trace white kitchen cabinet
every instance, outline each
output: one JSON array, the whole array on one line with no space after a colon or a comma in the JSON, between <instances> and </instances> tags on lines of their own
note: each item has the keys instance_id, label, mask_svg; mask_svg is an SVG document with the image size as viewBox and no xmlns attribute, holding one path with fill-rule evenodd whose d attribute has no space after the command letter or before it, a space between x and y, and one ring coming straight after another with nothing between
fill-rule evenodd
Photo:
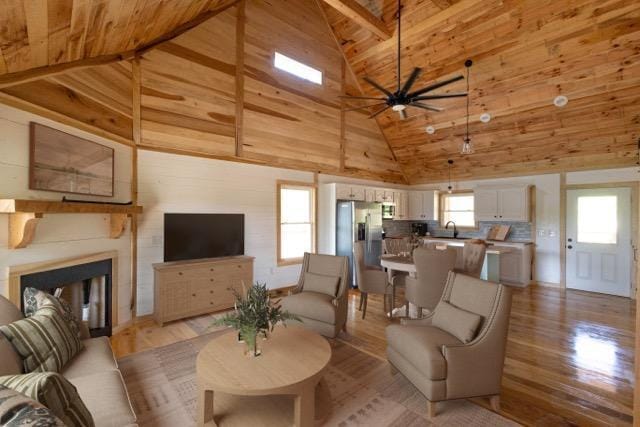
<instances>
[{"instance_id":1,"label":"white kitchen cabinet","mask_svg":"<svg viewBox=\"0 0 640 427\"><path fill-rule=\"evenodd\" d=\"M408 193L403 191L393 191L393 201L395 204L395 213L394 220L405 220L409 219L408 197Z\"/></svg>"},{"instance_id":2,"label":"white kitchen cabinet","mask_svg":"<svg viewBox=\"0 0 640 427\"><path fill-rule=\"evenodd\" d=\"M375 191L375 201L378 202L382 203L387 202L393 202L393 190L377 189Z\"/></svg>"},{"instance_id":3,"label":"white kitchen cabinet","mask_svg":"<svg viewBox=\"0 0 640 427\"><path fill-rule=\"evenodd\" d=\"M368 202L375 202L375 196L376 192L374 188L365 188L365 201Z\"/></svg>"},{"instance_id":4,"label":"white kitchen cabinet","mask_svg":"<svg viewBox=\"0 0 640 427\"><path fill-rule=\"evenodd\" d=\"M338 184L336 187L336 198L339 200L344 200L365 201L365 187L347 185L343 184Z\"/></svg>"},{"instance_id":5,"label":"white kitchen cabinet","mask_svg":"<svg viewBox=\"0 0 640 427\"><path fill-rule=\"evenodd\" d=\"M490 188L476 188L474 191L474 216L477 221L529 221L529 186L520 186L518 187Z\"/></svg>"},{"instance_id":6,"label":"white kitchen cabinet","mask_svg":"<svg viewBox=\"0 0 640 427\"><path fill-rule=\"evenodd\" d=\"M408 219L413 220L438 220L438 199L439 195L438 191L432 190L426 191L410 191L408 199Z\"/></svg>"}]
</instances>

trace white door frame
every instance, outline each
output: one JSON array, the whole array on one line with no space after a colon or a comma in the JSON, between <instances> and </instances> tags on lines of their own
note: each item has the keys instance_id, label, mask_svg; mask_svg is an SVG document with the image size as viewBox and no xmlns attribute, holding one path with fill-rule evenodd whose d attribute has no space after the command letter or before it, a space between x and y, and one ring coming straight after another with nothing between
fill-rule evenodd
<instances>
[{"instance_id":1,"label":"white door frame","mask_svg":"<svg viewBox=\"0 0 640 427\"><path fill-rule=\"evenodd\" d=\"M560 235L561 287L566 289L566 271L567 261L566 257L567 247L567 191L577 189L590 189L611 188L626 187L631 189L631 227L632 249L632 269L631 280L632 284L631 295L631 299L636 299L637 285L640 281L640 270L638 266L640 259L640 226L639 222L640 218L640 205L638 201L640 193L640 182L633 181L629 182L600 183L588 184L566 184L566 174L562 172L560 182Z\"/></svg>"}]
</instances>

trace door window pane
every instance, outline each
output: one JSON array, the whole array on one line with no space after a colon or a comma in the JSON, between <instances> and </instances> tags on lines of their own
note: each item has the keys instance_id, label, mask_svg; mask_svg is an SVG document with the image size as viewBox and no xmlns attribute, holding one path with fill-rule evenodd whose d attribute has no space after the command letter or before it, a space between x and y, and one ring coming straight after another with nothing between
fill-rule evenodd
<instances>
[{"instance_id":1,"label":"door window pane","mask_svg":"<svg viewBox=\"0 0 640 427\"><path fill-rule=\"evenodd\" d=\"M617 196L582 196L578 198L577 208L578 210L578 234L577 238L579 243L613 244L617 244Z\"/></svg>"}]
</instances>

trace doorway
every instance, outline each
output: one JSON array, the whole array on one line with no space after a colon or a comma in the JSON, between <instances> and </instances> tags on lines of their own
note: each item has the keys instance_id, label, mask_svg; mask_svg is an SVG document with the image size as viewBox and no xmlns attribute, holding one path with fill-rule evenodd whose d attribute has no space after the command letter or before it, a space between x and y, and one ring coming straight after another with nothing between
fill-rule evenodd
<instances>
[{"instance_id":1,"label":"doorway","mask_svg":"<svg viewBox=\"0 0 640 427\"><path fill-rule=\"evenodd\" d=\"M566 221L566 284L567 288L627 297L631 297L632 283L632 258L633 252L632 241L632 190L628 187L617 187L613 188L584 188L567 190Z\"/></svg>"}]
</instances>

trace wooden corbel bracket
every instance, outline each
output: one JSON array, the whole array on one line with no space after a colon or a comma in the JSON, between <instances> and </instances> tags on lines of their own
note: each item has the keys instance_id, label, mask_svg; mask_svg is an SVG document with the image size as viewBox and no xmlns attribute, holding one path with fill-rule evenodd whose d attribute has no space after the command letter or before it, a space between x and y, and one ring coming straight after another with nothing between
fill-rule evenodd
<instances>
[{"instance_id":1,"label":"wooden corbel bracket","mask_svg":"<svg viewBox=\"0 0 640 427\"><path fill-rule=\"evenodd\" d=\"M42 213L20 212L16 212L9 215L9 248L14 249L25 248L31 243L35 236L36 229L39 222L43 215Z\"/></svg>"}]
</instances>

